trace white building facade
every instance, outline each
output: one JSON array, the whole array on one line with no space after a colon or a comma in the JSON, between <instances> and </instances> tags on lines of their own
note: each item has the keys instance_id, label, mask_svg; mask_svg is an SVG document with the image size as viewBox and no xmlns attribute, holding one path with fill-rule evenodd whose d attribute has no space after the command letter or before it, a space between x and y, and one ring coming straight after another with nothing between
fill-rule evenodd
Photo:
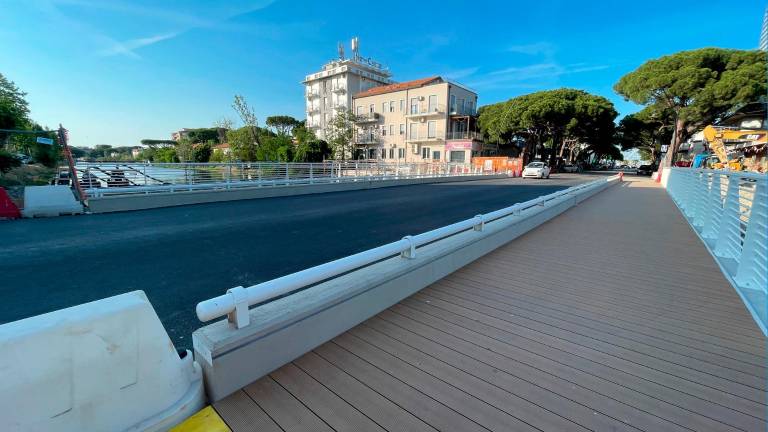
<instances>
[{"instance_id":1,"label":"white building facade","mask_svg":"<svg viewBox=\"0 0 768 432\"><path fill-rule=\"evenodd\" d=\"M306 117L306 126L313 130L318 138L325 139L327 127L337 112L351 109L353 95L374 87L391 84L391 74L385 66L366 58L360 56L357 49L357 40L353 38L353 58L349 59L344 58L342 46L339 50L339 59L331 61L324 65L321 71L306 76L302 83L305 87Z\"/></svg>"}]
</instances>

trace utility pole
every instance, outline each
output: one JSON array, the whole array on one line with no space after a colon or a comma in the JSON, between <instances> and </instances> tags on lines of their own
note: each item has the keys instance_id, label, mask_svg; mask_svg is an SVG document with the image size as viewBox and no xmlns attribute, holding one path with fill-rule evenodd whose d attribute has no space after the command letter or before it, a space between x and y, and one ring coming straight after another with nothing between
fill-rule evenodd
<instances>
[{"instance_id":1,"label":"utility pole","mask_svg":"<svg viewBox=\"0 0 768 432\"><path fill-rule=\"evenodd\" d=\"M58 139L62 146L62 152L67 160L70 171L70 176L78 196L78 199L82 202L86 202L86 197L78 179L75 163L70 149L68 145L68 134L66 128L65 130L60 123L58 131Z\"/></svg>"}]
</instances>

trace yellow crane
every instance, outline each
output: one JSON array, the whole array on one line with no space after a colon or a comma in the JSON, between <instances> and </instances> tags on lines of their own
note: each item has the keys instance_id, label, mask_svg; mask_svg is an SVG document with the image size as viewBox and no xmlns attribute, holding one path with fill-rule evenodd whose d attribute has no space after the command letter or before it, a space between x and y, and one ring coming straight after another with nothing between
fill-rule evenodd
<instances>
[{"instance_id":1,"label":"yellow crane","mask_svg":"<svg viewBox=\"0 0 768 432\"><path fill-rule=\"evenodd\" d=\"M768 141L768 132L765 125L766 108L764 103L754 103L744 106L732 115L715 125L708 125L703 131L703 135L710 149L718 160L709 159L711 167L717 169L744 170L743 157L744 150L752 147L761 145L765 146Z\"/></svg>"}]
</instances>

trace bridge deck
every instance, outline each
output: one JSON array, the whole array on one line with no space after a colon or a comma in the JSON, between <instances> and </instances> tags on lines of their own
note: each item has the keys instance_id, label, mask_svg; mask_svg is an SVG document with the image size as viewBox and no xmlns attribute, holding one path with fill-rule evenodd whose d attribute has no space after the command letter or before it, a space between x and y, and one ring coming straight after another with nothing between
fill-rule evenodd
<instances>
[{"instance_id":1,"label":"bridge deck","mask_svg":"<svg viewBox=\"0 0 768 432\"><path fill-rule=\"evenodd\" d=\"M765 431L766 412L766 342L741 301L662 188L641 180L613 187L480 260L464 268L214 405L234 431L489 430L500 431L523 430Z\"/></svg>"}]
</instances>

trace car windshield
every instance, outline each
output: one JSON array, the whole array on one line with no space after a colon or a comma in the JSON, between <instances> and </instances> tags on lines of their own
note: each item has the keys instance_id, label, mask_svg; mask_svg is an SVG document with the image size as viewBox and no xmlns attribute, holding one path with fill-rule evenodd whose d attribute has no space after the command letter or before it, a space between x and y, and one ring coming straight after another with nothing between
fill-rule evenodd
<instances>
[{"instance_id":1,"label":"car windshield","mask_svg":"<svg viewBox=\"0 0 768 432\"><path fill-rule=\"evenodd\" d=\"M540 168L544 167L544 164L541 162L532 162L526 167L531 168Z\"/></svg>"}]
</instances>

